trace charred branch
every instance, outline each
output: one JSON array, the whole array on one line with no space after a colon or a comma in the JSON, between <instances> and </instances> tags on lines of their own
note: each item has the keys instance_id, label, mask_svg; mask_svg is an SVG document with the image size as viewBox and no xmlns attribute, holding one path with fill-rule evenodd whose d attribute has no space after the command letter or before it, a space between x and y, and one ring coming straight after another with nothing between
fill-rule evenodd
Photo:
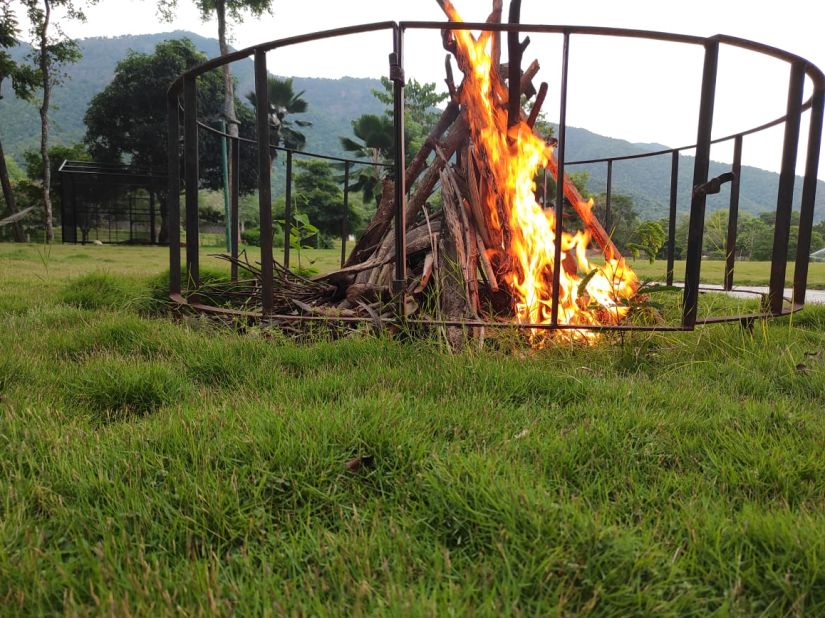
<instances>
[{"instance_id":1,"label":"charred branch","mask_svg":"<svg viewBox=\"0 0 825 618\"><path fill-rule=\"evenodd\" d=\"M539 89L529 115L526 122L532 128L533 128L539 115L548 92L548 85L546 82L542 82Z\"/></svg>"},{"instance_id":2,"label":"charred branch","mask_svg":"<svg viewBox=\"0 0 825 618\"><path fill-rule=\"evenodd\" d=\"M515 126L519 121L519 115L521 111L520 100L521 65L523 48L519 40L519 33L511 30L508 34L508 91L509 96L508 103L508 127ZM511 0L509 15L509 24L516 24L520 23L520 16L521 0Z\"/></svg>"}]
</instances>

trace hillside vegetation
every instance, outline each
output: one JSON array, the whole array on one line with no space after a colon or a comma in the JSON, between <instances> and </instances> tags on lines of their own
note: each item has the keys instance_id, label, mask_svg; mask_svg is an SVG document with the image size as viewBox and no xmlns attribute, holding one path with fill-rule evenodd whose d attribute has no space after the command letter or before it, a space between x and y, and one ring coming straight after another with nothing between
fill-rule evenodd
<instances>
[{"instance_id":1,"label":"hillside vegetation","mask_svg":"<svg viewBox=\"0 0 825 618\"><path fill-rule=\"evenodd\" d=\"M198 50L210 57L218 56L219 52L217 40L200 36L190 32L176 31L168 33L81 39L80 44L82 58L78 63L66 67L67 78L63 84L55 88L52 138L54 143L73 143L81 140L86 131L83 117L92 97L106 87L114 74L116 65L131 50L141 53L151 54L158 43L166 39L187 37L192 40ZM300 117L312 122L313 126L304 130L307 136L307 150L331 154L343 154L338 137L349 134L351 121L363 113L383 113L383 107L371 94L369 90L382 87L379 80L347 77L338 80L296 77L293 82L297 92L304 90L310 109ZM39 145L39 118L36 107L18 100L10 91L0 104L0 126L3 132L4 148L7 154L20 161L22 152ZM254 90L253 62L245 59L233 65L233 71L237 81L237 95L246 103L245 94ZM25 49L19 46L13 55L18 58L24 55Z\"/></svg>"},{"instance_id":2,"label":"hillside vegetation","mask_svg":"<svg viewBox=\"0 0 825 618\"><path fill-rule=\"evenodd\" d=\"M188 32L177 31L169 33L85 39L80 42L83 59L76 64L68 66L65 83L55 89L52 119L52 142L68 144L79 141L85 132L83 116L91 98L110 82L117 62L131 50L150 54L158 42L170 38L189 37L197 48L211 57L218 55L217 41ZM300 117L313 123L304 130L307 137L306 150L336 155L345 155L338 137L351 134L351 121L363 114L382 114L384 107L369 92L381 87L378 79L344 78L337 80L297 76L293 79L296 91L303 90L310 109ZM632 196L640 214L646 218L658 219L667 216L671 164L669 156L615 163L613 192ZM6 153L21 164L24 150L38 147L39 121L36 108L15 99L8 91L0 104L0 128ZM665 147L659 145L637 144L595 134L584 129L569 127L567 134L567 159L571 161L649 152ZM778 174L751 167L744 167L740 202L742 211L756 214L775 210ZM694 158L682 156L680 162L678 210L684 213L689 209ZM254 88L252 61L244 60L233 67L238 83L237 92L241 98ZM590 172L589 188L595 194L605 191L606 165L572 166L571 171L585 169ZM709 198L708 211L727 207L730 188L727 184L720 194ZM825 218L825 182L820 181L817 193L816 219ZM283 191L283 164L274 166L274 188L277 195ZM715 176L729 170L729 164L711 163L710 175ZM801 183L798 179L796 202L798 208ZM15 53L19 58L26 51L19 47Z\"/></svg>"}]
</instances>

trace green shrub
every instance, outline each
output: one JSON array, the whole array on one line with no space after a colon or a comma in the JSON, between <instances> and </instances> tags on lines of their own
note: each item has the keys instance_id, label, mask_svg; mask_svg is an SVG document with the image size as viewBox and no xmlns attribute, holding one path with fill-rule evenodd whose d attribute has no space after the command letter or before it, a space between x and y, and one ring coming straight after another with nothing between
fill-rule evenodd
<instances>
[{"instance_id":1,"label":"green shrub","mask_svg":"<svg viewBox=\"0 0 825 618\"><path fill-rule=\"evenodd\" d=\"M259 228L253 227L245 229L241 234L241 239L244 244L251 246L260 246L261 233ZM284 247L284 239L282 234L276 229L273 234L273 247Z\"/></svg>"},{"instance_id":2,"label":"green shrub","mask_svg":"<svg viewBox=\"0 0 825 618\"><path fill-rule=\"evenodd\" d=\"M260 236L261 236L259 228L246 228L241 234L241 239L244 244L254 246L260 246Z\"/></svg>"},{"instance_id":3,"label":"green shrub","mask_svg":"<svg viewBox=\"0 0 825 618\"><path fill-rule=\"evenodd\" d=\"M155 321L143 319L135 315L125 315L121 313L112 313L81 328L60 329L49 340L49 346L58 356L74 360L81 360L85 357L102 353L116 354L122 356L135 356L149 359L170 355L170 351L175 344L177 331L168 321Z\"/></svg>"}]
</instances>

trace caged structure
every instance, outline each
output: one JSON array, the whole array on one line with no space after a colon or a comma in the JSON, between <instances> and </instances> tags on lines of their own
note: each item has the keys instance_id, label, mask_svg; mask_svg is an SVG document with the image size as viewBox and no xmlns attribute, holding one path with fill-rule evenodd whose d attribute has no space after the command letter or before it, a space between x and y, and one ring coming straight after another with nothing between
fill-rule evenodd
<instances>
[{"instance_id":1,"label":"caged structure","mask_svg":"<svg viewBox=\"0 0 825 618\"><path fill-rule=\"evenodd\" d=\"M58 169L61 182L61 216L62 242L83 244L94 242L163 245L167 244L167 229L165 212L168 181L166 175L157 171L140 169L131 166L88 161L65 160Z\"/></svg>"},{"instance_id":2,"label":"caged structure","mask_svg":"<svg viewBox=\"0 0 825 618\"><path fill-rule=\"evenodd\" d=\"M449 0L436 0L448 22L381 22L312 33L257 45L207 62L182 74L168 90L169 169L167 199L171 275L170 298L179 306L206 313L284 325L318 320L346 327L364 323L444 329L454 342L490 327L513 327L523 330L535 346L560 339L595 340L603 330L692 330L703 323L742 322L794 313L804 306L825 100L825 75L806 59L766 45L726 35L704 37L613 28L520 24L520 0L512 0L506 22L501 0L494 0L487 22L465 23ZM253 264L238 251L238 186L230 186L230 282L201 286L198 244L198 134L209 129L196 115L197 77L209 70L253 56L258 100L266 102L267 52L314 41L377 31L388 32L389 77L392 83L395 145L376 213L348 255L344 245L340 270L311 278L298 276L273 259L270 121L266 105L257 105L257 141L233 140L229 148L235 168L241 155L257 158L262 258ZM697 48L703 53L695 143L636 155L570 161L565 155L567 124L570 40L584 36L644 40ZM706 200L730 182L724 290L735 290L737 226L744 138L775 127L784 129L769 287L757 310L733 315L703 315L698 308ZM635 307L646 290L610 238L613 165L618 161L646 157L670 158L670 199L667 212L667 262L662 284L683 287L677 320L633 320ZM785 115L730 135L713 136L719 53L724 46L775 59L788 67L787 104ZM445 69L450 101L418 153L404 152L404 42L407 31L439 31L447 54ZM561 43L558 126L555 138L541 137L534 127L548 92L548 84L532 85L540 64L521 62L530 42L522 34L557 37ZM674 272L680 153L694 153L688 205L689 224L685 272ZM570 181L568 171L584 164L607 169L603 221ZM804 162L792 292L785 291L797 162ZM711 145L733 144L731 171L709 178ZM186 286L181 278L180 190L186 211ZM553 204L537 190L535 179L542 172L551 174L555 188ZM286 208L291 207L291 158L313 154L287 151ZM342 240L346 240L347 174L342 215ZM800 147L803 115L808 114L808 136ZM340 160L347 172L364 161ZM441 200L437 209L427 201L439 190Z\"/></svg>"}]
</instances>

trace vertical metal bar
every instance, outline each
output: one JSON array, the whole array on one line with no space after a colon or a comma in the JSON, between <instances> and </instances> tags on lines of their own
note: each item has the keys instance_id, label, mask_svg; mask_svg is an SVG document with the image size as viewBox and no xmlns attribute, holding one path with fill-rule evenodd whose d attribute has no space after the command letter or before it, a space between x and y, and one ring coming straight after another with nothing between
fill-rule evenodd
<instances>
[{"instance_id":1,"label":"vertical metal bar","mask_svg":"<svg viewBox=\"0 0 825 618\"><path fill-rule=\"evenodd\" d=\"M290 245L293 210L292 196L293 158L293 151L288 149L287 153L286 164L285 199L284 238L284 267L289 269L290 261Z\"/></svg>"},{"instance_id":2,"label":"vertical metal bar","mask_svg":"<svg viewBox=\"0 0 825 618\"><path fill-rule=\"evenodd\" d=\"M67 229L68 220L69 216L67 212L67 206L69 202L67 198L68 194L68 183L66 180L67 174L62 171L60 178L60 191L61 195L60 202L61 206L60 210L61 228L61 243L65 244L68 238ZM16 222L13 226L17 227ZM0 156L3 156L1 151Z\"/></svg>"},{"instance_id":3,"label":"vertical metal bar","mask_svg":"<svg viewBox=\"0 0 825 618\"><path fill-rule=\"evenodd\" d=\"M341 257L340 264L343 269L346 258L346 245L348 233L348 210L349 184L350 162L345 162L344 167L344 179L343 202L342 222L341 243Z\"/></svg>"},{"instance_id":4,"label":"vertical metal bar","mask_svg":"<svg viewBox=\"0 0 825 618\"><path fill-rule=\"evenodd\" d=\"M196 76L186 75L184 79L184 166L186 221L186 245L187 287L191 286L196 288L200 285L199 266L198 190L199 171L198 152L197 97Z\"/></svg>"},{"instance_id":5,"label":"vertical metal bar","mask_svg":"<svg viewBox=\"0 0 825 618\"><path fill-rule=\"evenodd\" d=\"M566 119L568 82L569 48L569 32L565 31L563 37L562 63L561 74L559 128L557 151L557 165L555 221L555 237L553 271L553 281L551 315L551 325L558 326L559 310L560 280L563 221L564 199Z\"/></svg>"},{"instance_id":6,"label":"vertical metal bar","mask_svg":"<svg viewBox=\"0 0 825 618\"><path fill-rule=\"evenodd\" d=\"M686 262L682 325L692 329L695 325L697 316L706 198L704 191L696 191L696 187L707 184L709 167L712 129L718 61L719 41L711 38L705 45L705 50L695 157Z\"/></svg>"},{"instance_id":7,"label":"vertical metal bar","mask_svg":"<svg viewBox=\"0 0 825 618\"><path fill-rule=\"evenodd\" d=\"M233 172L230 176L230 252L233 258L237 258L239 253L240 231L239 213L240 173L240 139L235 139L230 142L230 148L231 164L230 168ZM231 281L238 281L238 265L233 261L231 265Z\"/></svg>"},{"instance_id":8,"label":"vertical metal bar","mask_svg":"<svg viewBox=\"0 0 825 618\"><path fill-rule=\"evenodd\" d=\"M810 249L817 181L823 125L823 110L825 110L825 91L819 90L813 94L811 107L805 173L803 184L796 262L794 272L794 281L793 302L797 304L804 304L805 300Z\"/></svg>"},{"instance_id":9,"label":"vertical metal bar","mask_svg":"<svg viewBox=\"0 0 825 618\"><path fill-rule=\"evenodd\" d=\"M271 187L270 131L269 118L269 100L267 82L266 52L256 48L254 56L256 107L257 146L258 160L258 180L261 256L261 291L262 313L264 318L273 312L273 271Z\"/></svg>"},{"instance_id":10,"label":"vertical metal bar","mask_svg":"<svg viewBox=\"0 0 825 618\"><path fill-rule=\"evenodd\" d=\"M612 189L612 183L613 161L608 159L607 164L606 197L605 200L605 217L604 226L608 233L612 235L612 215L611 211Z\"/></svg>"},{"instance_id":11,"label":"vertical metal bar","mask_svg":"<svg viewBox=\"0 0 825 618\"><path fill-rule=\"evenodd\" d=\"M779 182L770 279L768 301L771 313L775 315L780 314L782 310L792 209L797 156L801 119L806 64L802 62L796 62L792 65L790 74L782 160Z\"/></svg>"},{"instance_id":12,"label":"vertical metal bar","mask_svg":"<svg viewBox=\"0 0 825 618\"><path fill-rule=\"evenodd\" d=\"M669 286L673 285L675 253L676 225L678 194L679 151L675 149L672 153L671 169L670 190L669 215L668 222L668 246L667 253L666 284Z\"/></svg>"},{"instance_id":13,"label":"vertical metal bar","mask_svg":"<svg viewBox=\"0 0 825 618\"><path fill-rule=\"evenodd\" d=\"M407 274L406 251L406 223L405 216L406 204L405 151L404 136L405 82L403 58L403 30L396 26L394 33L394 50L390 57L390 76L393 82L394 145L395 149L394 167L395 183L394 187L395 209L395 279L393 283L393 292L400 296L400 315L404 315L404 305L403 292Z\"/></svg>"},{"instance_id":14,"label":"vertical metal bar","mask_svg":"<svg viewBox=\"0 0 825 618\"><path fill-rule=\"evenodd\" d=\"M741 164L743 139L741 135L737 135L734 142L734 157L732 170L734 177L731 183L727 235L725 247L726 257L726 265L724 279L724 290L732 290L733 282L737 239L738 213L741 178Z\"/></svg>"}]
</instances>

